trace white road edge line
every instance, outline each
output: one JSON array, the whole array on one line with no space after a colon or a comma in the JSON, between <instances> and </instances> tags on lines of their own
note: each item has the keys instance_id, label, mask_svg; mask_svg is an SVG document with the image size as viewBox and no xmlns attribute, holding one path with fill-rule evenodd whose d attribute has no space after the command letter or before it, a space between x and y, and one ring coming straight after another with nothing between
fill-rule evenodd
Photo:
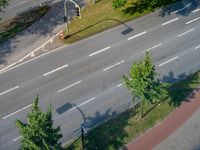
<instances>
[{"instance_id":1,"label":"white road edge line","mask_svg":"<svg viewBox=\"0 0 200 150\"><path fill-rule=\"evenodd\" d=\"M93 56L97 54L107 50L111 48L110 47L106 47L106 48L100 50L93 53L89 54L89 56Z\"/></svg>"},{"instance_id":2,"label":"white road edge line","mask_svg":"<svg viewBox=\"0 0 200 150\"><path fill-rule=\"evenodd\" d=\"M130 40L140 36L146 34L146 31L145 31L143 32L142 32L138 34L128 38L128 40Z\"/></svg>"},{"instance_id":3,"label":"white road edge line","mask_svg":"<svg viewBox=\"0 0 200 150\"><path fill-rule=\"evenodd\" d=\"M200 17L199 17L197 18L196 18L190 21L186 22L186 26L187 25L191 23L200 19Z\"/></svg>"},{"instance_id":4,"label":"white road edge line","mask_svg":"<svg viewBox=\"0 0 200 150\"><path fill-rule=\"evenodd\" d=\"M194 13L200 11L200 8L197 9L191 12Z\"/></svg>"},{"instance_id":5,"label":"white road edge line","mask_svg":"<svg viewBox=\"0 0 200 150\"><path fill-rule=\"evenodd\" d=\"M171 12L171 14L174 14L185 9L185 8L190 7L191 3L188 4L184 7L178 10Z\"/></svg>"},{"instance_id":6,"label":"white road edge line","mask_svg":"<svg viewBox=\"0 0 200 150\"><path fill-rule=\"evenodd\" d=\"M21 138L23 137L21 136L18 137L12 140L14 142L20 139Z\"/></svg>"},{"instance_id":7,"label":"white road edge line","mask_svg":"<svg viewBox=\"0 0 200 150\"><path fill-rule=\"evenodd\" d=\"M162 45L162 43L160 43L156 45L142 52L144 52L144 53L158 47Z\"/></svg>"},{"instance_id":8,"label":"white road edge line","mask_svg":"<svg viewBox=\"0 0 200 150\"><path fill-rule=\"evenodd\" d=\"M102 70L105 71L106 71L112 68L125 62L123 59L122 61L118 62L115 64L104 69Z\"/></svg>"},{"instance_id":9,"label":"white road edge line","mask_svg":"<svg viewBox=\"0 0 200 150\"><path fill-rule=\"evenodd\" d=\"M180 58L177 56L173 58L165 62L164 62L158 66L160 67L174 60Z\"/></svg>"},{"instance_id":10,"label":"white road edge line","mask_svg":"<svg viewBox=\"0 0 200 150\"><path fill-rule=\"evenodd\" d=\"M21 5L29 1L26 0L21 2L20 2L14 5L16 6Z\"/></svg>"},{"instance_id":11,"label":"white road edge line","mask_svg":"<svg viewBox=\"0 0 200 150\"><path fill-rule=\"evenodd\" d=\"M27 108L32 106L32 104L28 105L10 114L2 118L5 119L23 110Z\"/></svg>"},{"instance_id":12,"label":"white road edge line","mask_svg":"<svg viewBox=\"0 0 200 150\"><path fill-rule=\"evenodd\" d=\"M75 110L77 107L80 107L86 104L87 103L88 103L96 99L95 97L92 98L78 105L73 107L74 108L69 109L68 112Z\"/></svg>"},{"instance_id":13,"label":"white road edge line","mask_svg":"<svg viewBox=\"0 0 200 150\"><path fill-rule=\"evenodd\" d=\"M18 85L14 87L5 91L1 93L0 92L0 96L4 94L8 93L20 87L19 85Z\"/></svg>"},{"instance_id":14,"label":"white road edge line","mask_svg":"<svg viewBox=\"0 0 200 150\"><path fill-rule=\"evenodd\" d=\"M191 29L185 32L178 35L177 37L180 37L189 33L195 30L194 28Z\"/></svg>"},{"instance_id":15,"label":"white road edge line","mask_svg":"<svg viewBox=\"0 0 200 150\"><path fill-rule=\"evenodd\" d=\"M45 76L46 76L60 70L65 68L69 66L68 65L69 64L64 65L60 67L50 71L42 75Z\"/></svg>"},{"instance_id":16,"label":"white road edge line","mask_svg":"<svg viewBox=\"0 0 200 150\"><path fill-rule=\"evenodd\" d=\"M58 93L63 91L78 84L82 82L81 80L68 86L56 92L58 92Z\"/></svg>"},{"instance_id":17,"label":"white road edge line","mask_svg":"<svg viewBox=\"0 0 200 150\"><path fill-rule=\"evenodd\" d=\"M200 48L200 44L199 46L195 47L195 51L196 50Z\"/></svg>"},{"instance_id":18,"label":"white road edge line","mask_svg":"<svg viewBox=\"0 0 200 150\"><path fill-rule=\"evenodd\" d=\"M161 24L164 26L173 22L179 20L179 18L175 18L175 19L170 20L164 23Z\"/></svg>"}]
</instances>

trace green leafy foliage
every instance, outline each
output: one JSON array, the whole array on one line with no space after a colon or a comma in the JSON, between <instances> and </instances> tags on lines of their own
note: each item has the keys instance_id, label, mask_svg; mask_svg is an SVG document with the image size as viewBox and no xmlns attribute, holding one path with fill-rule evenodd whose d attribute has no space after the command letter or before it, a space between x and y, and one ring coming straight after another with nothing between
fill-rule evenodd
<instances>
[{"instance_id":1,"label":"green leafy foliage","mask_svg":"<svg viewBox=\"0 0 200 150\"><path fill-rule=\"evenodd\" d=\"M4 9L8 4L8 0L0 0L0 10L1 12L3 7Z\"/></svg>"},{"instance_id":2,"label":"green leafy foliage","mask_svg":"<svg viewBox=\"0 0 200 150\"><path fill-rule=\"evenodd\" d=\"M155 72L155 68L151 61L150 54L148 53L146 53L144 60L134 64L132 66L129 73L129 77L128 77L124 75L123 78L125 85L131 92L134 97L139 97L141 100L141 104L146 103L154 103L164 99L167 98L168 94L168 84L166 83L161 83L160 80L159 81L157 77L159 75ZM143 116L143 111L142 114Z\"/></svg>"},{"instance_id":3,"label":"green leafy foliage","mask_svg":"<svg viewBox=\"0 0 200 150\"><path fill-rule=\"evenodd\" d=\"M53 125L52 114L51 110L51 106L49 106L48 110L46 113L42 112L38 106L39 98L37 97L35 101L33 103L31 112L28 115L28 123L24 123L18 120L16 121L16 125L19 130L19 131L22 136L21 144L21 148L19 149L26 150L62 150L61 143L58 142L62 135L60 132L60 127L54 128Z\"/></svg>"},{"instance_id":4,"label":"green leafy foliage","mask_svg":"<svg viewBox=\"0 0 200 150\"><path fill-rule=\"evenodd\" d=\"M112 3L112 4L115 9L120 7L124 6L125 3L127 3L127 0L113 0Z\"/></svg>"}]
</instances>

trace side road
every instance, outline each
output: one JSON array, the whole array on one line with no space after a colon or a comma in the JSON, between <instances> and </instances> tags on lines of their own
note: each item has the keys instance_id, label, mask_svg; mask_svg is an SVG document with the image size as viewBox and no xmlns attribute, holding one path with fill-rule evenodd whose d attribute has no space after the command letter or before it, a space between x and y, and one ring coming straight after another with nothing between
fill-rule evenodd
<instances>
[{"instance_id":1,"label":"side road","mask_svg":"<svg viewBox=\"0 0 200 150\"><path fill-rule=\"evenodd\" d=\"M0 44L0 70L10 65L19 60L28 54L32 53L31 52L36 50L45 51L49 50L50 46L52 50L63 45L59 42L53 42L55 35L56 36L64 29L65 25L64 20L63 22L64 10L64 2L59 0L49 4L50 5L50 9L45 16L26 29L22 32L19 33L14 37L10 39L2 44ZM73 16L73 9L70 9L74 5L69 5L69 14L70 18L74 17ZM77 1L81 7L86 4L84 0L79 0ZM55 39L58 40L56 37Z\"/></svg>"},{"instance_id":2,"label":"side road","mask_svg":"<svg viewBox=\"0 0 200 150\"><path fill-rule=\"evenodd\" d=\"M171 149L169 150L179 149L181 145L183 148L184 146L184 142L179 142L178 143L179 139L176 139L176 141L172 140L169 136L172 134L176 134L180 134L180 130L179 133L175 133L178 132L177 129L183 126L187 123L187 124L191 124L192 119L195 117L195 113L200 107L200 88L195 91L191 97L192 98L188 98L186 102L183 102L181 106L179 107L160 123L153 128L149 130L141 136L127 145L125 149L130 150L150 150L155 148L156 150ZM188 144L192 147L194 145L190 144L192 143L191 141L198 140L194 135L192 140L191 136L190 138L190 143L185 143L186 144L185 146L188 146ZM181 137L183 141L186 141L188 137L187 136L189 135L181 135L185 137ZM178 136L172 135L176 138ZM197 122L200 121L200 120L196 120ZM181 131L185 131L184 129Z\"/></svg>"}]
</instances>

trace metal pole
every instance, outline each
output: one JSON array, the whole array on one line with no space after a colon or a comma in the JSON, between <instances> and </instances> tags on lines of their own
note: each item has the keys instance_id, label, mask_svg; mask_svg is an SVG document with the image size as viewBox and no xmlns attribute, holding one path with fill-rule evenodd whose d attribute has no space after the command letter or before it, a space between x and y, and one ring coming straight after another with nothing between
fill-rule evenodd
<instances>
[{"instance_id":1,"label":"metal pole","mask_svg":"<svg viewBox=\"0 0 200 150\"><path fill-rule=\"evenodd\" d=\"M82 124L81 127L81 134L82 146L83 150L85 147L84 134L84 130Z\"/></svg>"},{"instance_id":2,"label":"metal pole","mask_svg":"<svg viewBox=\"0 0 200 150\"><path fill-rule=\"evenodd\" d=\"M64 5L65 15L67 19L66 26L66 30L65 28L66 32L66 36L69 36L69 31L68 18L68 8L67 7L68 3L67 5L68 0L65 0Z\"/></svg>"}]
</instances>

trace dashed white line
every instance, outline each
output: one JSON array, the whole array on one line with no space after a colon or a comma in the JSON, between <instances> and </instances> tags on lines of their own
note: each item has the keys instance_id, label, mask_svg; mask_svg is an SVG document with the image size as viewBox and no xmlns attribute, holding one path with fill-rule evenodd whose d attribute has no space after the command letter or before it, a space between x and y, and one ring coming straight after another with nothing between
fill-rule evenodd
<instances>
[{"instance_id":1,"label":"dashed white line","mask_svg":"<svg viewBox=\"0 0 200 150\"><path fill-rule=\"evenodd\" d=\"M21 5L27 2L26 0L21 2L20 2L14 5L16 6Z\"/></svg>"},{"instance_id":2,"label":"dashed white line","mask_svg":"<svg viewBox=\"0 0 200 150\"><path fill-rule=\"evenodd\" d=\"M124 84L118 84L117 87L120 87Z\"/></svg>"},{"instance_id":3,"label":"dashed white line","mask_svg":"<svg viewBox=\"0 0 200 150\"><path fill-rule=\"evenodd\" d=\"M50 71L42 75L45 76L46 76L60 70L65 68L68 67L68 64L66 64L60 67Z\"/></svg>"},{"instance_id":4,"label":"dashed white line","mask_svg":"<svg viewBox=\"0 0 200 150\"><path fill-rule=\"evenodd\" d=\"M32 104L28 105L10 114L2 118L5 119L23 110L27 108L32 106Z\"/></svg>"},{"instance_id":5,"label":"dashed white line","mask_svg":"<svg viewBox=\"0 0 200 150\"><path fill-rule=\"evenodd\" d=\"M200 48L200 44L199 46L195 47L195 51L196 50Z\"/></svg>"},{"instance_id":6,"label":"dashed white line","mask_svg":"<svg viewBox=\"0 0 200 150\"><path fill-rule=\"evenodd\" d=\"M180 37L189 33L195 30L194 28L191 29L185 32L178 35L178 37Z\"/></svg>"},{"instance_id":7,"label":"dashed white line","mask_svg":"<svg viewBox=\"0 0 200 150\"><path fill-rule=\"evenodd\" d=\"M194 13L200 11L200 8L197 9L191 12Z\"/></svg>"},{"instance_id":8,"label":"dashed white line","mask_svg":"<svg viewBox=\"0 0 200 150\"><path fill-rule=\"evenodd\" d=\"M87 103L91 102L91 101L95 100L95 97L92 98L78 105L73 107L74 108L69 109L68 112L75 110L77 107L80 107L86 104Z\"/></svg>"},{"instance_id":9,"label":"dashed white line","mask_svg":"<svg viewBox=\"0 0 200 150\"><path fill-rule=\"evenodd\" d=\"M174 18L176 19L173 19L164 23L161 24L164 26L173 22L179 20L179 18Z\"/></svg>"},{"instance_id":10,"label":"dashed white line","mask_svg":"<svg viewBox=\"0 0 200 150\"><path fill-rule=\"evenodd\" d=\"M106 71L112 68L125 62L123 59L122 61L118 62L115 64L104 69L102 70L105 71Z\"/></svg>"},{"instance_id":11,"label":"dashed white line","mask_svg":"<svg viewBox=\"0 0 200 150\"><path fill-rule=\"evenodd\" d=\"M191 23L200 19L200 17L196 18L190 21L186 22L187 25Z\"/></svg>"},{"instance_id":12,"label":"dashed white line","mask_svg":"<svg viewBox=\"0 0 200 150\"><path fill-rule=\"evenodd\" d=\"M144 53L151 50L156 48L162 45L162 43L160 43L156 45L142 52L144 52Z\"/></svg>"},{"instance_id":13,"label":"dashed white line","mask_svg":"<svg viewBox=\"0 0 200 150\"><path fill-rule=\"evenodd\" d=\"M100 50L93 53L89 54L89 56L93 56L97 54L107 50L111 48L110 47L106 47L106 48Z\"/></svg>"},{"instance_id":14,"label":"dashed white line","mask_svg":"<svg viewBox=\"0 0 200 150\"><path fill-rule=\"evenodd\" d=\"M56 92L61 92L65 90L78 84L82 82L81 80L68 86Z\"/></svg>"},{"instance_id":15,"label":"dashed white line","mask_svg":"<svg viewBox=\"0 0 200 150\"><path fill-rule=\"evenodd\" d=\"M177 56L173 58L159 65L159 67L160 67L174 60L180 58Z\"/></svg>"},{"instance_id":16,"label":"dashed white line","mask_svg":"<svg viewBox=\"0 0 200 150\"><path fill-rule=\"evenodd\" d=\"M14 142L20 139L21 138L23 137L21 136L18 137L12 140Z\"/></svg>"},{"instance_id":17,"label":"dashed white line","mask_svg":"<svg viewBox=\"0 0 200 150\"><path fill-rule=\"evenodd\" d=\"M130 40L140 36L146 34L146 31L145 31L143 32L142 32L138 34L128 38L128 40Z\"/></svg>"},{"instance_id":18,"label":"dashed white line","mask_svg":"<svg viewBox=\"0 0 200 150\"><path fill-rule=\"evenodd\" d=\"M10 92L20 87L19 85L17 86L16 86L1 93L0 92L0 96Z\"/></svg>"}]
</instances>

